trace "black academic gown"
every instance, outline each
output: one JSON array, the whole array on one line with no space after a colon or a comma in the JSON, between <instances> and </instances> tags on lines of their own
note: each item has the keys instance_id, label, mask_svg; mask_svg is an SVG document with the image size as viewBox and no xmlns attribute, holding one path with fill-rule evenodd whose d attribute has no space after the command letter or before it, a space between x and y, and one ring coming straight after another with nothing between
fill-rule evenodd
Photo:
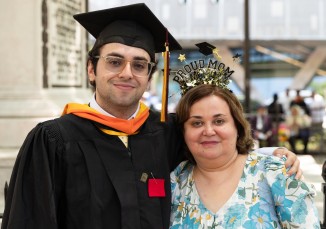
<instances>
[{"instance_id":1,"label":"black academic gown","mask_svg":"<svg viewBox=\"0 0 326 229\"><path fill-rule=\"evenodd\" d=\"M182 136L175 131L174 119L169 117L169 123L160 123L158 114L151 112L149 117L137 134L129 136L129 149L126 148L118 137L105 134L98 129L94 122L69 114L54 120L45 122L38 125L29 133L18 155L13 171L6 200L2 225L2 229L70 229L74 228L83 229L163 229L169 227L170 204L170 180L169 173L183 159L180 150ZM164 179L166 197L148 197L148 180L145 175L149 178Z\"/></svg>"}]
</instances>

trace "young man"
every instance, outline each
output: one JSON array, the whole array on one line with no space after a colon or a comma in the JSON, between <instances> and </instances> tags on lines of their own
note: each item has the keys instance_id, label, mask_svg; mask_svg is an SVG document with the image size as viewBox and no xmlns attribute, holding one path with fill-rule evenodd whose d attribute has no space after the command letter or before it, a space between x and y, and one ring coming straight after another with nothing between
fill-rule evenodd
<instances>
[{"instance_id":1,"label":"young man","mask_svg":"<svg viewBox=\"0 0 326 229\"><path fill-rule=\"evenodd\" d=\"M170 172L183 159L182 146L183 142L182 134L178 132L172 115L164 122L160 122L160 115L149 110L140 100L149 82L154 67L155 53L164 51L167 37L171 51L182 48L170 33L166 36L166 29L144 3L126 6L76 15L75 19L83 25L96 39L94 46L90 52L87 69L90 82L95 88L95 95L88 105L76 104L67 104L62 117L39 124L28 135L19 153L12 175L6 200L2 228L18 229L23 228L33 229L82 228L104 228L117 229L126 228L141 229L168 228L170 212ZM294 162L293 170L298 169L298 160L292 155L289 165Z\"/></svg>"}]
</instances>

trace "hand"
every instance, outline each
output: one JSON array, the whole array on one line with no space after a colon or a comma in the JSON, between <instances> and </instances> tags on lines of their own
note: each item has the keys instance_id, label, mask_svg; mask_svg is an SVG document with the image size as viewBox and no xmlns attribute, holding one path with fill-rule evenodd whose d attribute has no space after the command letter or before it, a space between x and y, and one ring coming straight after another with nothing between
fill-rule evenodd
<instances>
[{"instance_id":1,"label":"hand","mask_svg":"<svg viewBox=\"0 0 326 229\"><path fill-rule=\"evenodd\" d=\"M273 153L274 156L277 156L281 158L282 156L286 156L287 158L286 162L285 163L286 168L291 167L287 173L290 176L296 173L295 179L299 179L303 178L303 173L300 167L300 162L297 156L291 151L284 147L278 147Z\"/></svg>"}]
</instances>

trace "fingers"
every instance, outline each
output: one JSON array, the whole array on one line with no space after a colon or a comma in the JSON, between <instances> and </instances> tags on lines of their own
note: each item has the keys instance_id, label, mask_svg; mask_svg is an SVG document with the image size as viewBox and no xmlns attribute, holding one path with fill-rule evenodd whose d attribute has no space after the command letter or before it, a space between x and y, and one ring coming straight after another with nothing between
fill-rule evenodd
<instances>
[{"instance_id":1,"label":"fingers","mask_svg":"<svg viewBox=\"0 0 326 229\"><path fill-rule=\"evenodd\" d=\"M294 174L296 174L295 177L297 179L302 179L303 177L303 172L300 168L300 160L296 158L296 160L294 161L292 165L289 163L291 167L290 168L287 173L290 176ZM286 162L285 166L288 167Z\"/></svg>"},{"instance_id":2,"label":"fingers","mask_svg":"<svg viewBox=\"0 0 326 229\"><path fill-rule=\"evenodd\" d=\"M287 149L283 147L281 147L283 148L279 150L282 150L281 154L287 157L287 159L285 163L286 168L287 168L291 167L291 171L293 168L293 171L297 171L299 168L300 162L295 154ZM298 167L296 168L295 166L298 162Z\"/></svg>"},{"instance_id":3,"label":"fingers","mask_svg":"<svg viewBox=\"0 0 326 229\"><path fill-rule=\"evenodd\" d=\"M280 147L276 149L274 155L275 155L281 158L286 155L287 159L285 163L285 167L289 169L287 173L290 176L294 174L296 179L303 179L303 172L300 167L300 161L296 155L291 151L284 147Z\"/></svg>"},{"instance_id":4,"label":"fingers","mask_svg":"<svg viewBox=\"0 0 326 229\"><path fill-rule=\"evenodd\" d=\"M286 156L287 158L286 162L285 163L286 168L290 168L289 169L287 173L290 176L294 174L295 174L295 179L303 179L303 172L300 167L300 161L296 155L291 151L284 147L279 147L281 148L278 148L276 153L278 157Z\"/></svg>"},{"instance_id":5,"label":"fingers","mask_svg":"<svg viewBox=\"0 0 326 229\"><path fill-rule=\"evenodd\" d=\"M276 149L275 150L273 154L278 157L282 158L284 156L288 157L288 155L292 152L286 149L288 148L283 147L279 147Z\"/></svg>"}]
</instances>

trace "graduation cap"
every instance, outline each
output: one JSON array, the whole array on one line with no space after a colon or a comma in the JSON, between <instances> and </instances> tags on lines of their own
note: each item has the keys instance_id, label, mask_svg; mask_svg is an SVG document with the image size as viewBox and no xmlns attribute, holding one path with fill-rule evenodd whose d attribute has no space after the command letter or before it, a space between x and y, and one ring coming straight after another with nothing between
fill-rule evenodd
<instances>
[{"instance_id":1,"label":"graduation cap","mask_svg":"<svg viewBox=\"0 0 326 229\"><path fill-rule=\"evenodd\" d=\"M135 4L112 8L96 11L78 14L73 16L96 40L92 50L97 49L107 43L121 43L126 45L143 49L148 52L153 62L155 58L155 53L166 51L166 43L168 42L170 51L183 49L173 36L169 33L165 27L146 5L143 3Z\"/></svg>"},{"instance_id":2,"label":"graduation cap","mask_svg":"<svg viewBox=\"0 0 326 229\"><path fill-rule=\"evenodd\" d=\"M214 49L216 49L216 47L206 42L204 42L195 44L199 49L199 53L200 52L206 56L212 54Z\"/></svg>"}]
</instances>

